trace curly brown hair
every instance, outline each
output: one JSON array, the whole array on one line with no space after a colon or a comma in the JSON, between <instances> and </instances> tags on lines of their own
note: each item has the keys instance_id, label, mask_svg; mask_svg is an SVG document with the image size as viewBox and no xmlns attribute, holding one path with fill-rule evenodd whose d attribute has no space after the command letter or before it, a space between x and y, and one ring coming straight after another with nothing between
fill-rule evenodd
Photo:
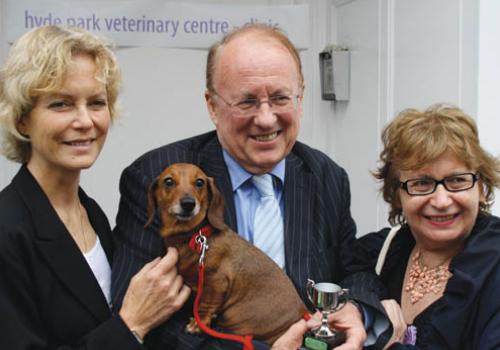
<instances>
[{"instance_id":1,"label":"curly brown hair","mask_svg":"<svg viewBox=\"0 0 500 350\"><path fill-rule=\"evenodd\" d=\"M500 186L500 160L490 154L481 147L476 124L473 119L458 107L444 104L436 104L431 106L423 112L415 109L407 109L399 113L384 129L382 135L383 149L380 155L381 166L372 174L382 183L381 191L384 199L390 205L389 222L393 225L397 223L401 224L405 222L402 212L399 194L399 171L404 170L413 170L418 169L436 160L447 152L451 152L465 163L470 168L480 174L480 183L486 200L480 204L480 211L487 213L494 200L494 188Z\"/></svg>"}]
</instances>

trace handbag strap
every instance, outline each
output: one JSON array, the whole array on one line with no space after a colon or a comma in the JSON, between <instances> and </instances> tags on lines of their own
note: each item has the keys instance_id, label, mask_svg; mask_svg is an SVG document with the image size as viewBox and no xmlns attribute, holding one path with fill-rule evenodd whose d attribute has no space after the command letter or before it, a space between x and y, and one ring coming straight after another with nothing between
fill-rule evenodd
<instances>
[{"instance_id":1,"label":"handbag strap","mask_svg":"<svg viewBox=\"0 0 500 350\"><path fill-rule=\"evenodd\" d=\"M379 253L377 261L375 268L376 275L380 275L380 273L384 264L390 245L397 232L398 232L401 227L400 225L395 225L397 226L392 227L384 242L382 247Z\"/></svg>"}]
</instances>

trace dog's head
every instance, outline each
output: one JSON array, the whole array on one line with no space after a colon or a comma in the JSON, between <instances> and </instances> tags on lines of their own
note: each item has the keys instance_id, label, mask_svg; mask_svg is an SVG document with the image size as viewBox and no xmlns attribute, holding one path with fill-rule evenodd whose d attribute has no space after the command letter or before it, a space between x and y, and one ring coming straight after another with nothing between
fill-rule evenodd
<instances>
[{"instance_id":1,"label":"dog's head","mask_svg":"<svg viewBox=\"0 0 500 350\"><path fill-rule=\"evenodd\" d=\"M224 204L222 196L216 187L213 178L209 177L198 167L192 164L184 163L175 163L164 170L151 185L148 194L148 221L145 226L150 224L154 218L157 207L163 224L161 234L165 237L194 230L198 226L206 219L215 228L222 230L226 228L223 219Z\"/></svg>"}]
</instances>

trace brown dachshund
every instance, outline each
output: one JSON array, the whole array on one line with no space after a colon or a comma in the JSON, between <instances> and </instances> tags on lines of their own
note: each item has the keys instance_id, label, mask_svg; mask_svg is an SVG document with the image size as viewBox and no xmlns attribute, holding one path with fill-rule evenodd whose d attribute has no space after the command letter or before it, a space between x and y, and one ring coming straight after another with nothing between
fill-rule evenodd
<instances>
[{"instance_id":1,"label":"brown dachshund","mask_svg":"<svg viewBox=\"0 0 500 350\"><path fill-rule=\"evenodd\" d=\"M193 291L197 290L199 254L188 246L190 239L203 226L209 223L215 232L208 237L208 249L205 255L205 281L199 309L201 319L208 327L215 316L218 325L240 335L250 335L271 344L306 312L306 308L288 277L274 262L261 251L229 229L223 222L224 202L212 179L194 164L177 163L165 169L151 186L149 193L148 209L149 217L147 225L153 220L157 207L163 224L160 231L166 245L176 247L179 253L178 269L185 282ZM193 319L185 329L189 332L200 332Z\"/></svg>"}]
</instances>

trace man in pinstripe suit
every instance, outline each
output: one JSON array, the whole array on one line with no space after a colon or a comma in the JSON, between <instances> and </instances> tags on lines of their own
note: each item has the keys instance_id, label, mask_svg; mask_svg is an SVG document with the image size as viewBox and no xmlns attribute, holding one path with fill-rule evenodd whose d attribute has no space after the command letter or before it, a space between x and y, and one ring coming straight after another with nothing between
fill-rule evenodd
<instances>
[{"instance_id":1,"label":"man in pinstripe suit","mask_svg":"<svg viewBox=\"0 0 500 350\"><path fill-rule=\"evenodd\" d=\"M201 167L207 175L213 177L225 200L225 220L229 227L253 242L252 219L255 212L256 190L250 182L251 175L269 173L273 176L284 222L284 234L285 270L305 301L305 285L308 278L318 281L342 282L365 308L380 309L377 295L370 292L378 287L376 277L370 272L358 272L353 246L355 242L355 224L350 213L350 194L348 177L344 170L324 154L297 141L302 109L304 82L298 52L283 34L269 27L254 25L237 30L212 47L207 60L207 89L205 95L210 116L215 126L215 131L170 144L145 154L124 170L120 183L121 197L115 233L118 242L113 269L113 291L115 304L119 305L131 277L146 262L165 253L162 239L157 234L159 224L158 219L145 230L147 188L164 168L175 162L193 163ZM162 349L229 349L232 345L203 337L185 335L183 329L192 313L192 303L188 303L163 326L159 328L150 342ZM345 349L360 348L366 338L360 310L352 302L334 316L334 323L347 329L347 342ZM259 348L267 348L262 343Z\"/></svg>"}]
</instances>

